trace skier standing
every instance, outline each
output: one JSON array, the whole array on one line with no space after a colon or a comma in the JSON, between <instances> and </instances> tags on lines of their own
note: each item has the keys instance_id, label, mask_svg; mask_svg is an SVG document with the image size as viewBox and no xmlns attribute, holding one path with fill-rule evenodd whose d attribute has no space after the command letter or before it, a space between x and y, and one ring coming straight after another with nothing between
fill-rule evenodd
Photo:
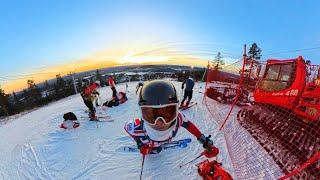
<instances>
[{"instance_id":1,"label":"skier standing","mask_svg":"<svg viewBox=\"0 0 320 180\"><path fill-rule=\"evenodd\" d=\"M143 86L143 82L141 81L139 81L138 85L136 87L136 94L138 94L138 92L141 86L142 87Z\"/></svg>"},{"instance_id":2,"label":"skier standing","mask_svg":"<svg viewBox=\"0 0 320 180\"><path fill-rule=\"evenodd\" d=\"M206 149L214 154L218 154L218 149L214 146L212 140L201 133L198 128L181 113L178 110L179 102L175 88L170 82L161 80L156 80L149 82L142 87L139 94L139 104L142 117L126 123L124 129L136 142L138 147L143 155L149 154L155 152L159 152L162 150L161 145L170 142L176 135L181 126L183 127L196 137L203 146Z\"/></svg>"},{"instance_id":3,"label":"skier standing","mask_svg":"<svg viewBox=\"0 0 320 180\"><path fill-rule=\"evenodd\" d=\"M89 117L92 121L93 120L97 118L95 114L96 113L96 109L95 107L97 99L97 97L99 94L99 93L96 89L101 86L100 85L99 82L96 82L89 85L88 82L89 81L84 81L83 89L82 90L81 95L85 104L89 109Z\"/></svg>"},{"instance_id":4,"label":"skier standing","mask_svg":"<svg viewBox=\"0 0 320 180\"><path fill-rule=\"evenodd\" d=\"M181 100L181 105L179 106L183 107L187 107L189 104L192 98L194 83L194 82L193 78L189 76L182 84L182 87L180 88L184 89L184 85L186 84L186 87L184 91L184 97L182 101ZM185 105L184 103L187 98L189 99L187 101Z\"/></svg>"}]
</instances>

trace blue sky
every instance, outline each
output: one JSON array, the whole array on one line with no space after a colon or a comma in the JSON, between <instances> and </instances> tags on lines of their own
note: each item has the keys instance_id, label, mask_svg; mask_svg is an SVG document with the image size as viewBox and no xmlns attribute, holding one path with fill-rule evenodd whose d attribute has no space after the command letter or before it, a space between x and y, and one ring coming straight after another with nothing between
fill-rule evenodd
<instances>
[{"instance_id":1,"label":"blue sky","mask_svg":"<svg viewBox=\"0 0 320 180\"><path fill-rule=\"evenodd\" d=\"M183 50L188 53L203 56L210 56L218 51L225 52L225 56L232 58L241 57L243 43L250 44L255 41L262 49L265 58L290 58L302 55L316 64L320 64L320 26L319 22L320 12L320 1L301 1L297 0L277 1L266 0L262 1L220 1L212 0L208 1L174 0L143 1L125 0L114 1L102 0L83 1L63 0L5 0L0 2L0 58L1 62L0 77L5 77L15 74L29 73L42 68L65 63L74 59L80 59L94 53L110 48L115 45L140 42L161 44ZM318 49L272 54L270 53L309 48L318 47Z\"/></svg>"}]
</instances>

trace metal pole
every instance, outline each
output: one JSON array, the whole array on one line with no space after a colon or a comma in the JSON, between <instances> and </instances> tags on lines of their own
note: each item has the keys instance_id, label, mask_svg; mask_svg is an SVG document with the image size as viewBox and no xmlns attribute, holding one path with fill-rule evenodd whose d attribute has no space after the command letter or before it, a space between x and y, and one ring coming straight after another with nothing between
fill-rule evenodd
<instances>
[{"instance_id":1,"label":"metal pole","mask_svg":"<svg viewBox=\"0 0 320 180\"><path fill-rule=\"evenodd\" d=\"M71 73L72 77L73 83L75 94L79 93L77 91L77 90L74 77L74 72Z\"/></svg>"}]
</instances>

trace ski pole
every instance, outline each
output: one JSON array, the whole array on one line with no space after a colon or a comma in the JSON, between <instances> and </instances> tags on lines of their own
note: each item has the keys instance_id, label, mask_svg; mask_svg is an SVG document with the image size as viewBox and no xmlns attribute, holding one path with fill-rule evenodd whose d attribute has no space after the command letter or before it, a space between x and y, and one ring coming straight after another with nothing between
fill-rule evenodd
<instances>
[{"instance_id":1,"label":"ski pole","mask_svg":"<svg viewBox=\"0 0 320 180\"><path fill-rule=\"evenodd\" d=\"M140 175L140 180L142 179L143 167L144 167L145 155L143 153L143 158L142 163Z\"/></svg>"},{"instance_id":2,"label":"ski pole","mask_svg":"<svg viewBox=\"0 0 320 180\"><path fill-rule=\"evenodd\" d=\"M205 154L204 153L203 151L201 154L192 160L184 164L179 166L181 168L186 165L191 163L198 159Z\"/></svg>"}]
</instances>

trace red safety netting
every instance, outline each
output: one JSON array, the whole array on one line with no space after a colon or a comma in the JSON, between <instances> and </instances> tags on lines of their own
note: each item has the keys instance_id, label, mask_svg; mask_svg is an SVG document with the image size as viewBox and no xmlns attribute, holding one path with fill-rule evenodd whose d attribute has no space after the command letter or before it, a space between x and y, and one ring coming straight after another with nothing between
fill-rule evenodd
<instances>
[{"instance_id":1,"label":"red safety netting","mask_svg":"<svg viewBox=\"0 0 320 180\"><path fill-rule=\"evenodd\" d=\"M239 61L221 69L216 69L214 65L209 65L207 69L206 90L205 95L203 100L207 107L213 118L220 126L220 128L224 133L229 154L231 158L237 179L315 179L320 179L320 70L319 66L314 65L310 65L304 61L302 57L289 60L269 60L263 63L249 60L244 56L245 61Z\"/></svg>"}]
</instances>

